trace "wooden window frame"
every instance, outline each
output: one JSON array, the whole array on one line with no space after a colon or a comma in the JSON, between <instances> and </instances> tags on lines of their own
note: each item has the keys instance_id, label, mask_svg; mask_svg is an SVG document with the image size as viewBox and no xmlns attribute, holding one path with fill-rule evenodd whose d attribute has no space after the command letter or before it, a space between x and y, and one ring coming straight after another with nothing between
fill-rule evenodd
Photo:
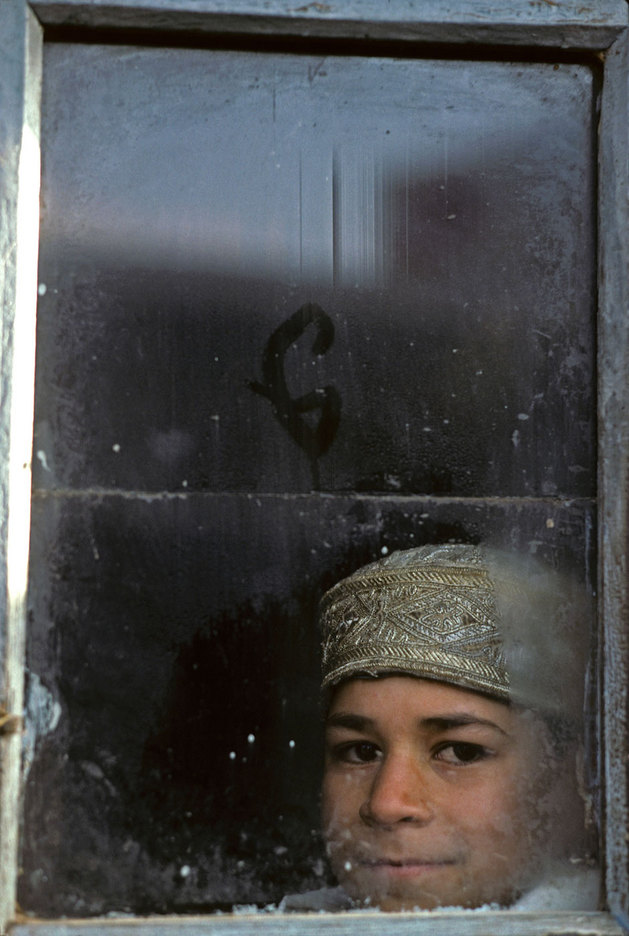
<instances>
[{"instance_id":1,"label":"wooden window frame","mask_svg":"<svg viewBox=\"0 0 629 936\"><path fill-rule=\"evenodd\" d=\"M629 927L629 827L627 809L629 770L628 716L629 626L629 582L627 573L629 470L629 11L626 0L494 0L490 5L468 0L329 0L325 3L260 0L0 0L0 294L2 298L0 352L0 933L8 926L16 936L65 936L86 932L170 936L174 933L249 936L267 933L394 934L498 933L539 936L543 933L620 933ZM261 41L273 37L294 42L328 40L391 42L418 52L509 57L595 54L602 62L603 84L599 130L598 203L598 527L601 694L600 736L602 753L604 872L609 913L436 912L412 914L274 915L44 921L16 920L21 745L32 430L40 166L39 153L43 44L49 37L89 35L90 40L106 40L120 31L131 40L210 44L225 35Z\"/></svg>"}]
</instances>

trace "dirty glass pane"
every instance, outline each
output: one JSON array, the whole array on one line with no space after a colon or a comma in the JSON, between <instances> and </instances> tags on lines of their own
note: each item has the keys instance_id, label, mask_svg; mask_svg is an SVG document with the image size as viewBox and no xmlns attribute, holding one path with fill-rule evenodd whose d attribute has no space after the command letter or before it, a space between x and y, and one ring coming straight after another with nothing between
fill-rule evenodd
<instances>
[{"instance_id":1,"label":"dirty glass pane","mask_svg":"<svg viewBox=\"0 0 629 936\"><path fill-rule=\"evenodd\" d=\"M213 910L280 900L285 894L334 884L321 839L319 809L322 755L316 607L324 590L365 562L421 543L492 543L576 574L588 594L593 587L594 474L594 80L583 65L438 61L51 43L45 57L44 144L28 692L21 906L39 914Z\"/></svg>"},{"instance_id":2,"label":"dirty glass pane","mask_svg":"<svg viewBox=\"0 0 629 936\"><path fill-rule=\"evenodd\" d=\"M591 73L583 67L294 57L197 51L55 46L47 53L45 178L39 387L37 486L122 488L126 490L379 491L459 495L592 495L593 429L591 408L593 283Z\"/></svg>"}]
</instances>

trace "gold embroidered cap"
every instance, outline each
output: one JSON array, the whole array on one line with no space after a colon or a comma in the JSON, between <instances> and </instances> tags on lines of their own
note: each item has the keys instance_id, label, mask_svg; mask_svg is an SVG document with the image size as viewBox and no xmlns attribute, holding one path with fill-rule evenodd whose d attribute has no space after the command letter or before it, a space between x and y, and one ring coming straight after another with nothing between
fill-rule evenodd
<instances>
[{"instance_id":1,"label":"gold embroidered cap","mask_svg":"<svg viewBox=\"0 0 629 936\"><path fill-rule=\"evenodd\" d=\"M519 558L470 545L449 544L426 546L393 553L356 571L329 590L321 600L323 688L331 687L351 677L406 674L440 681L484 693L503 700L512 699L544 710L577 714L581 706L587 626L575 619L574 606L558 586L558 578L548 570Z\"/></svg>"}]
</instances>

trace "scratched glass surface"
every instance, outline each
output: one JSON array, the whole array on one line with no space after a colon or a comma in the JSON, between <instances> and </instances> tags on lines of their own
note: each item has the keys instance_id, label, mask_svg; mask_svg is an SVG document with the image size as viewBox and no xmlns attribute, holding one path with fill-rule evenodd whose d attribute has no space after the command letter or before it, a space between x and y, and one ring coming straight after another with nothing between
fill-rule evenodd
<instances>
[{"instance_id":1,"label":"scratched glass surface","mask_svg":"<svg viewBox=\"0 0 629 936\"><path fill-rule=\"evenodd\" d=\"M593 427L595 86L587 67L565 64L468 62L51 44L45 52L42 214L25 760L20 906L39 915L212 911L279 902L284 895L335 884L322 841L320 799L322 749L316 608L323 591L367 561L421 543L491 541L577 574L589 593L596 579ZM585 780L594 791L596 750L585 757ZM597 800L591 797L589 832L595 825ZM562 826L582 836L581 818Z\"/></svg>"},{"instance_id":2,"label":"scratched glass surface","mask_svg":"<svg viewBox=\"0 0 629 936\"><path fill-rule=\"evenodd\" d=\"M593 292L594 288L592 78L588 68L571 65L443 62L57 45L47 52L40 317L35 479L38 486L114 487L131 490L380 491L446 495L591 495L593 491Z\"/></svg>"}]
</instances>

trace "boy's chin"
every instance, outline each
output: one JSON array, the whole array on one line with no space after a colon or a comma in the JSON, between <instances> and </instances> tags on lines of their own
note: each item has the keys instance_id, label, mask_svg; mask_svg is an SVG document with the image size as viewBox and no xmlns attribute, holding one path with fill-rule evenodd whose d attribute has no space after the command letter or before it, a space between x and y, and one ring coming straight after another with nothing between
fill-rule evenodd
<instances>
[{"instance_id":1,"label":"boy's chin","mask_svg":"<svg viewBox=\"0 0 629 936\"><path fill-rule=\"evenodd\" d=\"M437 910L443 908L476 909L485 905L508 907L517 897L517 890L505 883L501 888L493 881L485 887L476 882L466 882L458 869L450 868L441 873L423 875L421 881L409 879L390 882L374 881L370 874L339 875L339 880L347 894L362 907L377 908L384 912L408 912L420 910Z\"/></svg>"}]
</instances>

